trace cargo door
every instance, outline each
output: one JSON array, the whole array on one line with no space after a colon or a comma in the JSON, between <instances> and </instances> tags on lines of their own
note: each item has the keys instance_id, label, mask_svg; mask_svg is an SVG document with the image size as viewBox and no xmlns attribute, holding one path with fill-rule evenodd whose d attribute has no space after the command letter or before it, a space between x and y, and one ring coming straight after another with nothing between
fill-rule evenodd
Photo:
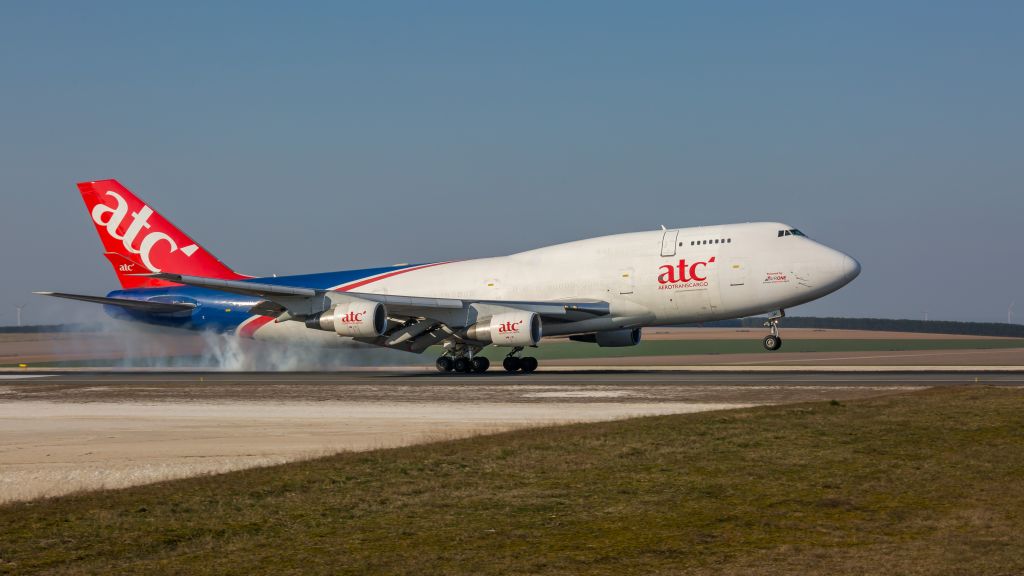
<instances>
[{"instance_id":1,"label":"cargo door","mask_svg":"<svg viewBox=\"0 0 1024 576\"><path fill-rule=\"evenodd\" d=\"M721 306L720 284L723 276L718 260L719 246L708 243L706 235L685 236L680 243L675 235L673 241L674 246L682 245L677 254L677 258L673 263L676 268L673 278L674 282L661 285L680 318L679 322L699 322L713 317Z\"/></svg>"}]
</instances>

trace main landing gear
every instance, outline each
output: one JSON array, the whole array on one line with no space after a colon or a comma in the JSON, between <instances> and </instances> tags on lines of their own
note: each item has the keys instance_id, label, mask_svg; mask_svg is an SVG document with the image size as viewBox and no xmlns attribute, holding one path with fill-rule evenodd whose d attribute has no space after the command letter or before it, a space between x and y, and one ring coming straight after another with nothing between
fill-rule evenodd
<instances>
[{"instance_id":1,"label":"main landing gear","mask_svg":"<svg viewBox=\"0 0 1024 576\"><path fill-rule=\"evenodd\" d=\"M438 358L436 362L436 367L439 372L446 373L484 373L490 368L490 362L486 357L475 355L480 350L471 350L467 348L450 349L445 355ZM530 373L536 370L539 364L536 358L527 356L523 357L518 356L522 351L523 347L517 347L503 359L502 365L507 372L513 373L517 372Z\"/></svg>"},{"instance_id":2,"label":"main landing gear","mask_svg":"<svg viewBox=\"0 0 1024 576\"><path fill-rule=\"evenodd\" d=\"M471 357L461 356L454 357L446 355L437 359L436 364L437 370L441 372L472 373L482 373L487 371L490 365L490 361L486 357L480 356Z\"/></svg>"},{"instance_id":3,"label":"main landing gear","mask_svg":"<svg viewBox=\"0 0 1024 576\"><path fill-rule=\"evenodd\" d=\"M770 351L775 351L781 348L782 344L782 340L779 334L779 329L778 325L780 320L785 316L784 310L780 310L778 315L775 315L769 318L763 325L770 328L770 335L766 336L762 341L763 346Z\"/></svg>"},{"instance_id":4,"label":"main landing gear","mask_svg":"<svg viewBox=\"0 0 1024 576\"><path fill-rule=\"evenodd\" d=\"M526 373L530 373L536 370L538 366L538 362L535 357L526 356L522 357L516 356L522 352L523 347L516 347L506 357L503 361L503 366L506 371L512 373L519 371Z\"/></svg>"}]
</instances>

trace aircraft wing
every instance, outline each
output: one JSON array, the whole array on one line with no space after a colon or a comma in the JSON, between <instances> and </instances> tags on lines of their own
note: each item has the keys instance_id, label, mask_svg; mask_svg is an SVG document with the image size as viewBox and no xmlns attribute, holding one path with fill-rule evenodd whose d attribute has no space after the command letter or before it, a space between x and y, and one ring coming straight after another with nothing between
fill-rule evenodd
<instances>
[{"instance_id":1,"label":"aircraft wing","mask_svg":"<svg viewBox=\"0 0 1024 576\"><path fill-rule=\"evenodd\" d=\"M464 326L455 319L471 305L487 305L507 307L536 313L545 319L571 321L610 314L609 303L597 300L545 301L476 300L391 295L362 292L343 292L347 295L384 304L390 316L394 317L438 320L457 327ZM263 298L268 302L261 302L250 311L254 314L278 316L286 312L296 316L320 312L332 306L327 295L334 291L277 285L247 281L218 279L167 273L157 273L145 275L171 282Z\"/></svg>"}]
</instances>

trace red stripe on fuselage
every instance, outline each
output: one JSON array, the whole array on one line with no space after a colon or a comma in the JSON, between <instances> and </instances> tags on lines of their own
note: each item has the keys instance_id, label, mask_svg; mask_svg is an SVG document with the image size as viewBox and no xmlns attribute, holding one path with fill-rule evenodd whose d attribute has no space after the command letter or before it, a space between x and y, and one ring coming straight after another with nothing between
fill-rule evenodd
<instances>
[{"instance_id":1,"label":"red stripe on fuselage","mask_svg":"<svg viewBox=\"0 0 1024 576\"><path fill-rule=\"evenodd\" d=\"M371 283L405 273L423 269L448 263L449 262L439 262L398 270L381 275L359 280L336 287L332 290L340 292L346 292L356 288L364 286ZM255 332L275 319L273 317L265 316L258 316L241 326L238 330L239 336L247 338L254 338Z\"/></svg>"},{"instance_id":2,"label":"red stripe on fuselage","mask_svg":"<svg viewBox=\"0 0 1024 576\"><path fill-rule=\"evenodd\" d=\"M258 316L241 326L238 331L239 336L247 338L254 338L254 335L257 330L274 320L274 318L267 316Z\"/></svg>"},{"instance_id":3,"label":"red stripe on fuselage","mask_svg":"<svg viewBox=\"0 0 1024 576\"><path fill-rule=\"evenodd\" d=\"M345 292L350 291L356 288L381 280L405 273L423 269L448 263L449 262L439 262L398 270L378 276L376 276L361 280L335 288L334 291Z\"/></svg>"}]
</instances>

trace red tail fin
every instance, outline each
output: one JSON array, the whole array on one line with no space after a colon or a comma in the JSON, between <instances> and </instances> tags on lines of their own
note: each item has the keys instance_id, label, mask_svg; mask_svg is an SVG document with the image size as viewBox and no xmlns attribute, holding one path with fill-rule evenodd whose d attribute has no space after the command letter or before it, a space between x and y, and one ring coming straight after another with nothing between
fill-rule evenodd
<instances>
[{"instance_id":1,"label":"red tail fin","mask_svg":"<svg viewBox=\"0 0 1024 576\"><path fill-rule=\"evenodd\" d=\"M123 289L174 285L165 281L134 275L160 271L223 279L240 279L245 277L234 272L115 180L78 183L78 187L105 249L106 255L111 262Z\"/></svg>"}]
</instances>

